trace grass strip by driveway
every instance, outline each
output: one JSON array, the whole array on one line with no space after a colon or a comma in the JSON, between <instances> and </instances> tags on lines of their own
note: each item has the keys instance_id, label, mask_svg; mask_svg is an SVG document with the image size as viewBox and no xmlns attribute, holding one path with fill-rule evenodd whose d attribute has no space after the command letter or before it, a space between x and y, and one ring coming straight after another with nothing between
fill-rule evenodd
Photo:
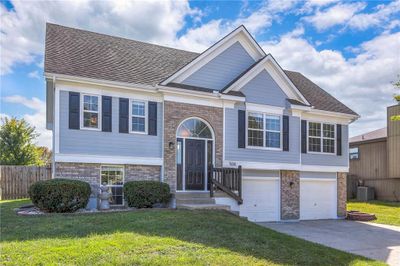
<instances>
[{"instance_id":1,"label":"grass strip by driveway","mask_svg":"<svg viewBox=\"0 0 400 266\"><path fill-rule=\"evenodd\" d=\"M222 211L145 210L134 212L76 215L53 215L38 217L24 217L16 216L12 209L28 202L27 200L1 202L1 264L20 265L55 265L105 265L123 264L128 265L320 265L382 265L381 263L285 235L262 227Z\"/></svg>"},{"instance_id":2,"label":"grass strip by driveway","mask_svg":"<svg viewBox=\"0 0 400 266\"><path fill-rule=\"evenodd\" d=\"M363 212L375 214L378 219L370 222L391 225L400 226L400 202L395 202L379 201L375 200L373 201L364 202L350 201L347 204L347 211L354 210Z\"/></svg>"}]
</instances>

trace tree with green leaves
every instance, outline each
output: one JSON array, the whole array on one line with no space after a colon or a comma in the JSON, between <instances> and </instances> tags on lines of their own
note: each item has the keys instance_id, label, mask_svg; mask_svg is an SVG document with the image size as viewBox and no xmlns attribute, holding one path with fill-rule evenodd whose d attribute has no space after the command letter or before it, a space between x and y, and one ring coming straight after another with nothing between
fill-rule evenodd
<instances>
[{"instance_id":1,"label":"tree with green leaves","mask_svg":"<svg viewBox=\"0 0 400 266\"><path fill-rule=\"evenodd\" d=\"M35 139L39 136L35 131L35 127L31 126L23 119L20 120L15 118L2 118L0 129L0 165L44 165L45 163L41 158L43 152L34 144Z\"/></svg>"},{"instance_id":2,"label":"tree with green leaves","mask_svg":"<svg viewBox=\"0 0 400 266\"><path fill-rule=\"evenodd\" d=\"M400 74L399 76L399 80L397 82L393 83L393 84L396 89L400 89ZM400 115L395 115L391 117L391 120L394 121L400 121ZM396 94L395 93L394 98L397 102L399 105L400 103L400 94Z\"/></svg>"}]
</instances>

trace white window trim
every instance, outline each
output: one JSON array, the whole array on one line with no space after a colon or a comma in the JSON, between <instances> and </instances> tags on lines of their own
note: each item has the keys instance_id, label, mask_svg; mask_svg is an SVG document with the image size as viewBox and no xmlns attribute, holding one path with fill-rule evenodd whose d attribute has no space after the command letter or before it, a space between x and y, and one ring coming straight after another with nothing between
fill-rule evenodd
<instances>
[{"instance_id":1,"label":"white window trim","mask_svg":"<svg viewBox=\"0 0 400 266\"><path fill-rule=\"evenodd\" d=\"M307 120L307 153L314 154L334 155L336 155L337 135L336 128L337 130L337 124L335 123L324 122L318 121L311 121ZM310 137L313 138L318 138L321 140L320 151L321 152L311 151L309 149L309 139ZM317 123L321 125L320 136L321 137L310 136L309 135L309 123ZM323 152L323 139L333 139L334 141L334 151L333 153L327 152ZM333 125L334 127L334 138L331 138L323 137L323 126L324 124Z\"/></svg>"},{"instance_id":2,"label":"white window trim","mask_svg":"<svg viewBox=\"0 0 400 266\"><path fill-rule=\"evenodd\" d=\"M120 167L122 170L122 185L105 185L108 187L112 187L112 186L117 187L121 187L123 188L124 183L125 185L125 169L124 165L112 165L106 164L104 165L100 165L100 185L103 185L101 184L101 180L102 168L105 167ZM122 204L110 204L110 206L124 206L125 199L124 194L122 191Z\"/></svg>"},{"instance_id":3,"label":"white window trim","mask_svg":"<svg viewBox=\"0 0 400 266\"><path fill-rule=\"evenodd\" d=\"M246 128L245 134L246 142L246 148L250 149L271 150L278 151L282 151L283 149L283 142L282 144L283 138L283 134L282 115L279 115L274 113L270 113L262 112L258 111L246 110L246 120L245 118ZM248 124L248 117L250 113L262 114L263 118L263 129L253 129L255 130L262 131L263 133L263 146L252 146L248 144L248 129L249 131ZM279 117L280 121L280 147L278 148L270 147L266 147L266 137L265 135L267 131L266 126L266 121L265 123L266 116L274 116ZM278 132L276 131L275 131L267 130L273 132Z\"/></svg>"},{"instance_id":4,"label":"white window trim","mask_svg":"<svg viewBox=\"0 0 400 266\"><path fill-rule=\"evenodd\" d=\"M102 106L101 95L95 94L85 93L81 93L80 96L80 129L83 130L88 130L101 131L102 120L101 118L102 110ZM97 110L98 118L98 124L97 128L91 127L85 127L84 125L84 121L83 116L84 118L84 112L97 113L94 111L85 111L84 108L84 96L94 96L98 97L98 112Z\"/></svg>"},{"instance_id":5,"label":"white window trim","mask_svg":"<svg viewBox=\"0 0 400 266\"><path fill-rule=\"evenodd\" d=\"M140 99L135 99L131 98L130 100L129 98L129 133L134 134L142 134L147 135L148 133L148 101ZM132 103L136 101L137 102L143 102L145 105L145 116L137 116L135 115L135 117L140 117L145 119L145 131L133 131L132 128L132 118L134 115L132 115Z\"/></svg>"}]
</instances>

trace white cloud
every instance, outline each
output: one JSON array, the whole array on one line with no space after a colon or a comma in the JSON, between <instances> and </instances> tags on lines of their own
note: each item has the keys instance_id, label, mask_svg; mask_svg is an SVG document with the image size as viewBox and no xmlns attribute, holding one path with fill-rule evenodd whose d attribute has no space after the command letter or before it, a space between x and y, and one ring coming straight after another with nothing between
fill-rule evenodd
<instances>
[{"instance_id":1,"label":"white cloud","mask_svg":"<svg viewBox=\"0 0 400 266\"><path fill-rule=\"evenodd\" d=\"M35 71L33 71L29 73L28 72L28 77L38 79L40 79L39 73L36 69Z\"/></svg>"},{"instance_id":2,"label":"white cloud","mask_svg":"<svg viewBox=\"0 0 400 266\"><path fill-rule=\"evenodd\" d=\"M400 72L400 32L391 34L382 34L360 45L357 50L357 56L347 60L340 51L332 50L316 50L312 44L300 36L295 36L291 33L282 36L279 41L261 44L265 51L271 53L284 68L301 72L362 116L360 120L351 125L351 135L355 135L385 126L386 122L386 106L394 104L392 97L394 90L391 83Z\"/></svg>"},{"instance_id":3,"label":"white cloud","mask_svg":"<svg viewBox=\"0 0 400 266\"><path fill-rule=\"evenodd\" d=\"M37 140L37 144L41 146L45 146L51 148L52 146L52 132L46 129L46 106L45 102L35 97L29 99L20 95L14 95L8 96L3 98L4 101L10 103L19 104L24 106L34 111L34 114L25 114L23 117L28 123L36 128L36 132L40 134ZM9 114L1 114L4 115L9 117Z\"/></svg>"},{"instance_id":4,"label":"white cloud","mask_svg":"<svg viewBox=\"0 0 400 266\"><path fill-rule=\"evenodd\" d=\"M327 29L336 25L340 25L344 24L350 20L356 13L362 10L366 7L366 4L360 2L358 3L344 4L340 3L328 8L321 11L319 10L312 16L305 17L305 21L310 22L317 30L321 31Z\"/></svg>"},{"instance_id":5,"label":"white cloud","mask_svg":"<svg viewBox=\"0 0 400 266\"><path fill-rule=\"evenodd\" d=\"M116 1L77 0L65 1L18 1L12 1L14 9L9 11L0 3L0 39L1 60L0 73L5 74L11 72L13 66L17 63L31 63L42 58L44 47L45 22L50 22L129 38L164 44L172 44L176 37L176 33L184 26L184 20L187 15L199 16L199 12L190 8L187 1L130 1L126 0Z\"/></svg>"},{"instance_id":6,"label":"white cloud","mask_svg":"<svg viewBox=\"0 0 400 266\"><path fill-rule=\"evenodd\" d=\"M388 27L398 26L392 23L391 15L400 12L400 0L398 0L386 5L382 4L377 7L377 11L374 13L363 13L354 15L349 21L348 26L352 28L360 30L364 30L370 27L375 26L383 26L383 22L391 22ZM397 22L398 24L398 19Z\"/></svg>"},{"instance_id":7,"label":"white cloud","mask_svg":"<svg viewBox=\"0 0 400 266\"><path fill-rule=\"evenodd\" d=\"M308 0L307 2L306 0L306 5L314 7L314 6L319 7L325 6L336 2L339 0Z\"/></svg>"},{"instance_id":8,"label":"white cloud","mask_svg":"<svg viewBox=\"0 0 400 266\"><path fill-rule=\"evenodd\" d=\"M245 4L239 17L233 20L215 19L203 24L198 27L194 27L187 30L185 34L176 40L174 46L193 51L199 52L203 51L239 26L244 25L254 37L255 36L267 29L272 25L273 21L280 21L283 12L288 12L299 2L295 0L279 1L281 0L271 0L262 3L256 10L246 15L243 13L247 13L247 5Z\"/></svg>"}]
</instances>

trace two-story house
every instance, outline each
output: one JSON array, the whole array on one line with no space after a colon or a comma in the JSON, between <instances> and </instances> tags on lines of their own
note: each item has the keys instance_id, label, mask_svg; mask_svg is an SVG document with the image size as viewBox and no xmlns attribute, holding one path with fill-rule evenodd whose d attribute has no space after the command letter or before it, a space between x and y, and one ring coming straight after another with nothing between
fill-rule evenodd
<instances>
[{"instance_id":1,"label":"two-story house","mask_svg":"<svg viewBox=\"0 0 400 266\"><path fill-rule=\"evenodd\" d=\"M113 194L113 204L120 205L124 203L122 185L130 180L157 180L168 183L177 199L181 195L201 199L198 203L210 203L209 169L228 169L226 176L238 178L235 174L227 175L233 168L240 168L240 202L226 193L213 194L211 201L217 205L224 205L253 221L267 221L335 218L346 216L346 173L349 169L348 146L348 125L359 116L300 73L284 70L271 55L264 52L242 25L200 54L122 38L51 24L46 24L45 75L47 87L47 127L53 131L54 177L72 178L84 180L95 186L103 183L108 185Z\"/></svg>"}]
</instances>

